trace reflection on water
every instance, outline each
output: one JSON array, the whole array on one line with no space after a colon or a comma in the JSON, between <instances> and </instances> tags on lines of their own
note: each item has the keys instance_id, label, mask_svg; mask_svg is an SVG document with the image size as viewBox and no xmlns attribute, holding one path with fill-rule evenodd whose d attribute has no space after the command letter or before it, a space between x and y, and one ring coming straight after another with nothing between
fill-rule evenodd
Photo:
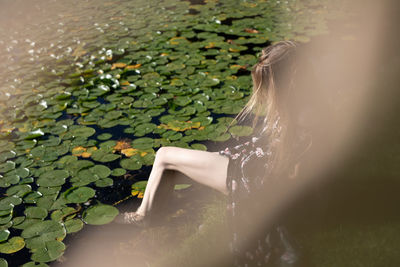
<instances>
[{"instance_id":1,"label":"reflection on water","mask_svg":"<svg viewBox=\"0 0 400 267\"><path fill-rule=\"evenodd\" d=\"M69 1L41 0L27 3L26 1L20 0L18 1L1 1L0 6L0 73L2 100L11 95L25 93L47 82L56 80L63 76L65 72L78 70L84 68L89 68L94 66L93 60L112 55L112 50L103 48L102 44L111 44L133 29L123 25L125 20L134 21L129 12L125 12L111 2L99 1ZM124 10L134 7L133 1L125 1Z\"/></svg>"}]
</instances>

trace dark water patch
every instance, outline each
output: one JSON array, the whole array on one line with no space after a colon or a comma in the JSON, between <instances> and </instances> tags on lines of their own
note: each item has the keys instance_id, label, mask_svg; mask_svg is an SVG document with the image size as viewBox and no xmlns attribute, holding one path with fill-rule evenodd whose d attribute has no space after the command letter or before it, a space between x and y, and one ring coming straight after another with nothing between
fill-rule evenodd
<instances>
[{"instance_id":1,"label":"dark water patch","mask_svg":"<svg viewBox=\"0 0 400 267\"><path fill-rule=\"evenodd\" d=\"M260 18L263 16L259 15L253 15L251 16L244 16L239 18L231 17L226 18L228 19L222 20L221 21L221 25L233 26L232 25L232 23L235 21L239 21L243 19L249 19Z\"/></svg>"},{"instance_id":2,"label":"dark water patch","mask_svg":"<svg viewBox=\"0 0 400 267\"><path fill-rule=\"evenodd\" d=\"M185 1L189 1L191 5L204 5L206 4L205 0L182 0Z\"/></svg>"}]
</instances>

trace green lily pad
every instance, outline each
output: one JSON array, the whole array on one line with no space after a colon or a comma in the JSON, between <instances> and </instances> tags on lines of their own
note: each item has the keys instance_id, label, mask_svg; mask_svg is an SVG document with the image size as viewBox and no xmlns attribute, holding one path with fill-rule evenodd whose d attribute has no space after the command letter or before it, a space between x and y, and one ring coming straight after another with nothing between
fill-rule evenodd
<instances>
[{"instance_id":1,"label":"green lily pad","mask_svg":"<svg viewBox=\"0 0 400 267\"><path fill-rule=\"evenodd\" d=\"M62 242L55 240L51 240L45 242L43 247L36 248L32 248L31 250L32 254L31 258L33 261L40 262L48 262L53 261L60 257L64 253L65 247L65 246Z\"/></svg>"},{"instance_id":2,"label":"green lily pad","mask_svg":"<svg viewBox=\"0 0 400 267\"><path fill-rule=\"evenodd\" d=\"M232 127L229 130L230 133L235 136L248 136L253 133L253 128L249 126L242 126L236 125Z\"/></svg>"},{"instance_id":3,"label":"green lily pad","mask_svg":"<svg viewBox=\"0 0 400 267\"><path fill-rule=\"evenodd\" d=\"M74 233L80 231L83 227L84 224L83 224L82 220L78 219L69 219L71 220L67 220L64 224L65 228L66 228L67 234Z\"/></svg>"},{"instance_id":4,"label":"green lily pad","mask_svg":"<svg viewBox=\"0 0 400 267\"><path fill-rule=\"evenodd\" d=\"M90 168L90 170L91 172L101 178L106 178L111 174L111 170L106 166L102 165L96 165Z\"/></svg>"},{"instance_id":5,"label":"green lily pad","mask_svg":"<svg viewBox=\"0 0 400 267\"><path fill-rule=\"evenodd\" d=\"M63 185L65 183L65 179L69 176L69 173L67 171L63 170L53 170L40 175L40 176L36 182L39 186L51 187Z\"/></svg>"},{"instance_id":6,"label":"green lily pad","mask_svg":"<svg viewBox=\"0 0 400 267\"><path fill-rule=\"evenodd\" d=\"M194 145L193 143L190 147L197 150L207 151L207 147L203 144L200 144L196 143Z\"/></svg>"},{"instance_id":7,"label":"green lily pad","mask_svg":"<svg viewBox=\"0 0 400 267\"><path fill-rule=\"evenodd\" d=\"M73 129L68 132L72 137L84 137L86 138L92 136L94 133L95 135L95 129L90 127L84 126L80 126L78 127Z\"/></svg>"},{"instance_id":8,"label":"green lily pad","mask_svg":"<svg viewBox=\"0 0 400 267\"><path fill-rule=\"evenodd\" d=\"M97 139L102 140L107 140L111 138L112 136L112 134L108 133L104 133L99 135L98 134Z\"/></svg>"},{"instance_id":9,"label":"green lily pad","mask_svg":"<svg viewBox=\"0 0 400 267\"><path fill-rule=\"evenodd\" d=\"M121 176L126 174L126 170L122 168L116 168L112 170L111 175L114 176Z\"/></svg>"},{"instance_id":10,"label":"green lily pad","mask_svg":"<svg viewBox=\"0 0 400 267\"><path fill-rule=\"evenodd\" d=\"M143 195L145 191L148 181L140 181L135 183L131 186L131 190L133 196L142 194Z\"/></svg>"},{"instance_id":11,"label":"green lily pad","mask_svg":"<svg viewBox=\"0 0 400 267\"><path fill-rule=\"evenodd\" d=\"M44 135L44 132L40 129L33 131L27 133L22 137L26 140L33 139Z\"/></svg>"},{"instance_id":12,"label":"green lily pad","mask_svg":"<svg viewBox=\"0 0 400 267\"><path fill-rule=\"evenodd\" d=\"M24 216L20 216L13 219L13 223L12 228L19 229L21 230L31 226L32 225L43 220L39 219L37 219L25 218Z\"/></svg>"},{"instance_id":13,"label":"green lily pad","mask_svg":"<svg viewBox=\"0 0 400 267\"><path fill-rule=\"evenodd\" d=\"M111 162L121 157L119 154L114 154L110 152L108 152L102 149L98 149L98 150L93 151L92 156L91 156L93 160L101 162Z\"/></svg>"},{"instance_id":14,"label":"green lily pad","mask_svg":"<svg viewBox=\"0 0 400 267\"><path fill-rule=\"evenodd\" d=\"M66 208L59 209L52 212L51 217L52 220L59 222L63 221L65 218L69 218L70 219L76 216L77 210L71 207L64 207Z\"/></svg>"},{"instance_id":15,"label":"green lily pad","mask_svg":"<svg viewBox=\"0 0 400 267\"><path fill-rule=\"evenodd\" d=\"M24 212L26 218L41 219L42 219L46 218L48 213L46 209L39 207L27 207Z\"/></svg>"},{"instance_id":16,"label":"green lily pad","mask_svg":"<svg viewBox=\"0 0 400 267\"><path fill-rule=\"evenodd\" d=\"M146 137L141 137L143 138L138 138L133 140L132 143L131 143L134 148L143 150L147 149L151 149L153 147L154 141L152 138Z\"/></svg>"},{"instance_id":17,"label":"green lily pad","mask_svg":"<svg viewBox=\"0 0 400 267\"><path fill-rule=\"evenodd\" d=\"M64 194L65 197L69 203L82 203L86 202L95 195L95 190L91 189L93 188L85 187L79 187L77 188L71 188L67 190Z\"/></svg>"},{"instance_id":18,"label":"green lily pad","mask_svg":"<svg viewBox=\"0 0 400 267\"><path fill-rule=\"evenodd\" d=\"M16 184L20 181L20 177L18 175L8 174L0 178L0 187L6 188L12 185L12 184Z\"/></svg>"},{"instance_id":19,"label":"green lily pad","mask_svg":"<svg viewBox=\"0 0 400 267\"><path fill-rule=\"evenodd\" d=\"M42 248L46 246L46 242L56 240L62 240L66 235L66 231L64 227L61 223L51 220L46 220L44 221L40 221L36 223L31 225L23 230L21 234L22 237L25 238L26 246L31 249L35 249Z\"/></svg>"},{"instance_id":20,"label":"green lily pad","mask_svg":"<svg viewBox=\"0 0 400 267\"><path fill-rule=\"evenodd\" d=\"M23 184L25 185L18 185L10 187L6 192L6 194L10 196L14 195L19 197L23 197L24 196L28 193L32 191L32 189L30 185Z\"/></svg>"},{"instance_id":21,"label":"green lily pad","mask_svg":"<svg viewBox=\"0 0 400 267\"><path fill-rule=\"evenodd\" d=\"M47 264L43 263L37 263L32 261L27 263L26 263L20 267L50 267Z\"/></svg>"},{"instance_id":22,"label":"green lily pad","mask_svg":"<svg viewBox=\"0 0 400 267\"><path fill-rule=\"evenodd\" d=\"M120 166L125 169L128 170L139 170L142 166L142 162L136 157L132 157L130 158L126 158L121 160L120 162Z\"/></svg>"},{"instance_id":23,"label":"green lily pad","mask_svg":"<svg viewBox=\"0 0 400 267\"><path fill-rule=\"evenodd\" d=\"M9 236L10 232L11 231L5 230L1 230L0 233L0 242L3 242L7 240Z\"/></svg>"},{"instance_id":24,"label":"green lily pad","mask_svg":"<svg viewBox=\"0 0 400 267\"><path fill-rule=\"evenodd\" d=\"M107 187L112 186L114 182L113 179L109 178L102 178L104 179L100 179L95 182L95 185L98 187Z\"/></svg>"},{"instance_id":25,"label":"green lily pad","mask_svg":"<svg viewBox=\"0 0 400 267\"><path fill-rule=\"evenodd\" d=\"M11 161L7 161L4 163L0 164L0 173L5 173L11 170L15 169L15 162Z\"/></svg>"},{"instance_id":26,"label":"green lily pad","mask_svg":"<svg viewBox=\"0 0 400 267\"><path fill-rule=\"evenodd\" d=\"M25 247L25 242L23 238L18 236L19 237L14 237L10 238L7 242L1 243L0 244L0 253L11 254L16 252L20 250Z\"/></svg>"},{"instance_id":27,"label":"green lily pad","mask_svg":"<svg viewBox=\"0 0 400 267\"><path fill-rule=\"evenodd\" d=\"M43 196L44 195L39 192L38 192L32 191L34 192L31 192L24 196L23 201L25 203L31 204L35 204L39 198Z\"/></svg>"},{"instance_id":28,"label":"green lily pad","mask_svg":"<svg viewBox=\"0 0 400 267\"><path fill-rule=\"evenodd\" d=\"M0 259L0 267L8 267L8 263L5 259L1 258Z\"/></svg>"},{"instance_id":29,"label":"green lily pad","mask_svg":"<svg viewBox=\"0 0 400 267\"><path fill-rule=\"evenodd\" d=\"M222 134L218 136L211 138L212 141L218 141L223 142L228 140L232 137L231 136L229 133L225 133L223 134Z\"/></svg>"},{"instance_id":30,"label":"green lily pad","mask_svg":"<svg viewBox=\"0 0 400 267\"><path fill-rule=\"evenodd\" d=\"M0 202L0 210L4 210L9 209L22 203L22 199L20 197L13 195L1 199Z\"/></svg>"},{"instance_id":31,"label":"green lily pad","mask_svg":"<svg viewBox=\"0 0 400 267\"><path fill-rule=\"evenodd\" d=\"M107 224L114 220L114 218L119 214L118 209L114 207L109 205L99 204L100 205L93 206L84 211L83 215L83 219L85 223L95 225L100 225Z\"/></svg>"}]
</instances>

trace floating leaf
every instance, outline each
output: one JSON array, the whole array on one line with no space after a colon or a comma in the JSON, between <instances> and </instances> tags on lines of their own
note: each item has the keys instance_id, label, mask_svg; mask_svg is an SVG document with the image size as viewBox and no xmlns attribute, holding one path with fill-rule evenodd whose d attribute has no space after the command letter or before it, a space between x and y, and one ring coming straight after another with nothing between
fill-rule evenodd
<instances>
[{"instance_id":1,"label":"floating leaf","mask_svg":"<svg viewBox=\"0 0 400 267\"><path fill-rule=\"evenodd\" d=\"M25 134L23 138L26 140L33 139L44 135L44 133L41 129L37 129L39 130L32 131L28 133Z\"/></svg>"},{"instance_id":2,"label":"floating leaf","mask_svg":"<svg viewBox=\"0 0 400 267\"><path fill-rule=\"evenodd\" d=\"M71 207L67 207L60 209L53 212L52 211L51 218L53 220L59 222L63 221L66 217L71 218L69 217L74 217L74 216L78 211Z\"/></svg>"},{"instance_id":3,"label":"floating leaf","mask_svg":"<svg viewBox=\"0 0 400 267\"><path fill-rule=\"evenodd\" d=\"M114 218L118 215L118 211L119 210L114 207L109 205L99 204L100 205L93 206L88 208L83 214L83 220L88 224L96 225L100 225L107 224L114 220Z\"/></svg>"},{"instance_id":4,"label":"floating leaf","mask_svg":"<svg viewBox=\"0 0 400 267\"><path fill-rule=\"evenodd\" d=\"M137 196L138 198L142 198L144 194L147 185L147 181L140 181L135 183L130 187L132 188L131 192L132 196Z\"/></svg>"},{"instance_id":5,"label":"floating leaf","mask_svg":"<svg viewBox=\"0 0 400 267\"><path fill-rule=\"evenodd\" d=\"M79 219L70 219L72 220L68 220L64 223L65 229L66 227L67 234L68 234L80 231L83 227L83 222Z\"/></svg>"},{"instance_id":6,"label":"floating leaf","mask_svg":"<svg viewBox=\"0 0 400 267\"><path fill-rule=\"evenodd\" d=\"M3 242L7 240L9 236L10 232L11 231L5 230L1 230L0 233L0 242Z\"/></svg>"},{"instance_id":7,"label":"floating leaf","mask_svg":"<svg viewBox=\"0 0 400 267\"><path fill-rule=\"evenodd\" d=\"M130 158L124 159L123 158L120 162L121 167L127 170L139 170L142 166L142 164L138 158L134 157Z\"/></svg>"},{"instance_id":8,"label":"floating leaf","mask_svg":"<svg viewBox=\"0 0 400 267\"><path fill-rule=\"evenodd\" d=\"M137 64L133 65L129 65L124 68L128 70L136 69L140 68L141 64Z\"/></svg>"},{"instance_id":9,"label":"floating leaf","mask_svg":"<svg viewBox=\"0 0 400 267\"><path fill-rule=\"evenodd\" d=\"M32 254L31 258L33 261L40 262L48 262L53 261L60 257L64 252L65 248L65 245L61 242L57 240L51 240L45 242L43 247L35 248L31 248Z\"/></svg>"},{"instance_id":10,"label":"floating leaf","mask_svg":"<svg viewBox=\"0 0 400 267\"><path fill-rule=\"evenodd\" d=\"M26 263L20 267L50 267L47 264L43 263L37 263L32 261L27 263Z\"/></svg>"},{"instance_id":11,"label":"floating leaf","mask_svg":"<svg viewBox=\"0 0 400 267\"><path fill-rule=\"evenodd\" d=\"M51 220L46 220L44 221L40 221L29 226L22 231L21 235L26 241L26 246L31 249L36 249L45 247L48 241L61 240L66 236L66 231L64 227L61 223Z\"/></svg>"},{"instance_id":12,"label":"floating leaf","mask_svg":"<svg viewBox=\"0 0 400 267\"><path fill-rule=\"evenodd\" d=\"M107 140L111 138L112 136L112 134L108 133L104 133L99 135L98 134L97 139L102 140Z\"/></svg>"},{"instance_id":13,"label":"floating leaf","mask_svg":"<svg viewBox=\"0 0 400 267\"><path fill-rule=\"evenodd\" d=\"M0 164L0 172L3 172L4 173L9 171L15 169L15 162L11 161L8 161L2 164Z\"/></svg>"},{"instance_id":14,"label":"floating leaf","mask_svg":"<svg viewBox=\"0 0 400 267\"><path fill-rule=\"evenodd\" d=\"M64 184L65 183L65 179L69 176L69 173L67 171L63 170L53 170L40 175L40 176L36 183L40 186L49 187L59 186Z\"/></svg>"},{"instance_id":15,"label":"floating leaf","mask_svg":"<svg viewBox=\"0 0 400 267\"><path fill-rule=\"evenodd\" d=\"M25 185L18 185L10 187L6 192L7 195L10 196L14 195L19 197L23 197L24 196L32 190L31 186L29 185L23 184Z\"/></svg>"},{"instance_id":16,"label":"floating leaf","mask_svg":"<svg viewBox=\"0 0 400 267\"><path fill-rule=\"evenodd\" d=\"M192 148L198 150L207 151L207 147L203 144L194 143L196 144L192 144L191 147Z\"/></svg>"},{"instance_id":17,"label":"floating leaf","mask_svg":"<svg viewBox=\"0 0 400 267\"><path fill-rule=\"evenodd\" d=\"M253 132L253 128L248 126L241 126L238 125L231 127L229 130L230 133L235 136L248 136Z\"/></svg>"},{"instance_id":18,"label":"floating leaf","mask_svg":"<svg viewBox=\"0 0 400 267\"><path fill-rule=\"evenodd\" d=\"M7 242L1 243L0 244L0 253L11 254L16 252L20 250L25 247L25 242L23 238L18 236L19 237L14 237L10 238Z\"/></svg>"},{"instance_id":19,"label":"floating leaf","mask_svg":"<svg viewBox=\"0 0 400 267\"><path fill-rule=\"evenodd\" d=\"M48 213L46 209L39 207L27 207L24 212L26 218L41 219L42 219L46 218Z\"/></svg>"},{"instance_id":20,"label":"floating leaf","mask_svg":"<svg viewBox=\"0 0 400 267\"><path fill-rule=\"evenodd\" d=\"M86 202L95 195L95 190L91 189L93 188L85 187L79 187L77 188L71 188L67 190L64 194L65 198L71 203L82 203Z\"/></svg>"},{"instance_id":21,"label":"floating leaf","mask_svg":"<svg viewBox=\"0 0 400 267\"><path fill-rule=\"evenodd\" d=\"M111 175L114 176L121 176L126 174L126 170L122 168L116 168L112 170Z\"/></svg>"},{"instance_id":22,"label":"floating leaf","mask_svg":"<svg viewBox=\"0 0 400 267\"><path fill-rule=\"evenodd\" d=\"M103 162L111 162L121 157L121 156L117 154L113 154L104 150L105 149L101 149L94 151L92 154L92 159L96 161Z\"/></svg>"},{"instance_id":23,"label":"floating leaf","mask_svg":"<svg viewBox=\"0 0 400 267\"><path fill-rule=\"evenodd\" d=\"M108 187L113 185L113 180L110 178L102 178L104 179L100 179L95 182L95 185L98 187Z\"/></svg>"},{"instance_id":24,"label":"floating leaf","mask_svg":"<svg viewBox=\"0 0 400 267\"><path fill-rule=\"evenodd\" d=\"M122 63L118 62L120 63L114 63L111 68L111 70L118 68L124 68L128 65L124 63Z\"/></svg>"},{"instance_id":25,"label":"floating leaf","mask_svg":"<svg viewBox=\"0 0 400 267\"><path fill-rule=\"evenodd\" d=\"M191 184L177 184L174 186L174 190L180 190L185 189L191 186Z\"/></svg>"}]
</instances>

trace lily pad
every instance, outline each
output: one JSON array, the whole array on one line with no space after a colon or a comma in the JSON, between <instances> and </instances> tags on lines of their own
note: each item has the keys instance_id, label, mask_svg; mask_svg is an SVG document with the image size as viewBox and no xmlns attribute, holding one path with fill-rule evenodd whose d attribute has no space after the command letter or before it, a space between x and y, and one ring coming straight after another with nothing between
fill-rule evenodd
<instances>
[{"instance_id":1,"label":"lily pad","mask_svg":"<svg viewBox=\"0 0 400 267\"><path fill-rule=\"evenodd\" d=\"M25 185L18 185L10 187L6 192L6 194L10 196L14 195L19 197L23 197L24 196L28 193L32 191L32 189L30 185L23 184Z\"/></svg>"},{"instance_id":2,"label":"lily pad","mask_svg":"<svg viewBox=\"0 0 400 267\"><path fill-rule=\"evenodd\" d=\"M114 182L113 179L109 178L102 178L104 179L100 179L95 182L95 185L98 187L107 187L112 186Z\"/></svg>"},{"instance_id":3,"label":"lily pad","mask_svg":"<svg viewBox=\"0 0 400 267\"><path fill-rule=\"evenodd\" d=\"M112 170L111 175L114 176L121 176L126 174L126 170L122 168L116 168Z\"/></svg>"},{"instance_id":4,"label":"lily pad","mask_svg":"<svg viewBox=\"0 0 400 267\"><path fill-rule=\"evenodd\" d=\"M10 238L7 242L1 243L0 244L0 253L11 254L16 252L20 250L25 247L25 242L23 238L18 236L19 237L14 237Z\"/></svg>"},{"instance_id":5,"label":"lily pad","mask_svg":"<svg viewBox=\"0 0 400 267\"><path fill-rule=\"evenodd\" d=\"M49 262L55 260L61 256L64 252L65 248L65 245L61 242L57 240L49 240L51 241L46 241L42 247L34 248L31 249L32 254L31 258L33 261L40 262Z\"/></svg>"},{"instance_id":6,"label":"lily pad","mask_svg":"<svg viewBox=\"0 0 400 267\"><path fill-rule=\"evenodd\" d=\"M46 209L39 207L27 207L24 212L24 213L26 216L26 218L41 219L42 219L46 218L48 213Z\"/></svg>"},{"instance_id":7,"label":"lily pad","mask_svg":"<svg viewBox=\"0 0 400 267\"><path fill-rule=\"evenodd\" d=\"M83 214L83 219L85 223L95 225L100 225L107 224L114 220L114 218L119 214L118 209L114 207L109 205L99 204L100 205L93 206L88 208Z\"/></svg>"},{"instance_id":8,"label":"lily pad","mask_svg":"<svg viewBox=\"0 0 400 267\"><path fill-rule=\"evenodd\" d=\"M44 220L46 221L41 221L34 224L26 228L22 231L21 235L26 241L26 246L31 249L36 249L46 247L46 242L51 241L58 240L62 240L66 235L66 231L64 227L61 223L51 220Z\"/></svg>"},{"instance_id":9,"label":"lily pad","mask_svg":"<svg viewBox=\"0 0 400 267\"><path fill-rule=\"evenodd\" d=\"M7 240L9 236L10 232L11 231L5 230L1 230L0 233L0 242L3 242Z\"/></svg>"},{"instance_id":10,"label":"lily pad","mask_svg":"<svg viewBox=\"0 0 400 267\"><path fill-rule=\"evenodd\" d=\"M81 126L76 128L75 128L69 131L68 133L73 137L84 137L86 138L92 136L94 133L95 135L95 129L90 127L85 126Z\"/></svg>"},{"instance_id":11,"label":"lily pad","mask_svg":"<svg viewBox=\"0 0 400 267\"><path fill-rule=\"evenodd\" d=\"M71 207L64 207L66 208L59 209L52 212L51 217L52 220L59 222L63 221L66 218L70 218L70 219L74 217L78 211Z\"/></svg>"},{"instance_id":12,"label":"lily pad","mask_svg":"<svg viewBox=\"0 0 400 267\"><path fill-rule=\"evenodd\" d=\"M229 130L230 133L235 136L248 136L253 132L253 128L249 126L241 126L238 125L231 127Z\"/></svg>"},{"instance_id":13,"label":"lily pad","mask_svg":"<svg viewBox=\"0 0 400 267\"><path fill-rule=\"evenodd\" d=\"M138 198L142 198L144 194L148 181L141 181L134 183L131 187L131 193L133 196L137 196Z\"/></svg>"},{"instance_id":14,"label":"lily pad","mask_svg":"<svg viewBox=\"0 0 400 267\"><path fill-rule=\"evenodd\" d=\"M83 227L84 224L83 223L80 219L70 219L72 220L68 220L64 223L65 229L66 227L67 234L74 233L80 231Z\"/></svg>"},{"instance_id":15,"label":"lily pad","mask_svg":"<svg viewBox=\"0 0 400 267\"><path fill-rule=\"evenodd\" d=\"M14 169L15 167L15 162L11 161L7 161L4 163L0 164L0 173L4 173Z\"/></svg>"},{"instance_id":16,"label":"lily pad","mask_svg":"<svg viewBox=\"0 0 400 267\"><path fill-rule=\"evenodd\" d=\"M47 264L43 263L37 263L32 261L27 263L26 263L20 267L50 267Z\"/></svg>"},{"instance_id":17,"label":"lily pad","mask_svg":"<svg viewBox=\"0 0 400 267\"><path fill-rule=\"evenodd\" d=\"M68 171L64 170L53 170L40 175L36 183L40 186L51 187L63 185L65 182L65 180L69 175Z\"/></svg>"},{"instance_id":18,"label":"lily pad","mask_svg":"<svg viewBox=\"0 0 400 267\"><path fill-rule=\"evenodd\" d=\"M122 159L120 162L121 167L127 170L139 170L142 166L142 164L140 160L136 157L132 157L130 158Z\"/></svg>"},{"instance_id":19,"label":"lily pad","mask_svg":"<svg viewBox=\"0 0 400 267\"><path fill-rule=\"evenodd\" d=\"M207 151L207 147L203 144L194 143L196 144L192 144L191 147L192 148L198 150Z\"/></svg>"},{"instance_id":20,"label":"lily pad","mask_svg":"<svg viewBox=\"0 0 400 267\"><path fill-rule=\"evenodd\" d=\"M100 140L107 140L111 138L112 136L112 134L108 133L104 133L99 135L96 137Z\"/></svg>"},{"instance_id":21,"label":"lily pad","mask_svg":"<svg viewBox=\"0 0 400 267\"><path fill-rule=\"evenodd\" d=\"M67 190L64 194L64 195L68 202L73 203L83 203L87 201L95 195L95 190L91 189L93 188L85 187L80 187L76 188L72 188Z\"/></svg>"}]
</instances>

